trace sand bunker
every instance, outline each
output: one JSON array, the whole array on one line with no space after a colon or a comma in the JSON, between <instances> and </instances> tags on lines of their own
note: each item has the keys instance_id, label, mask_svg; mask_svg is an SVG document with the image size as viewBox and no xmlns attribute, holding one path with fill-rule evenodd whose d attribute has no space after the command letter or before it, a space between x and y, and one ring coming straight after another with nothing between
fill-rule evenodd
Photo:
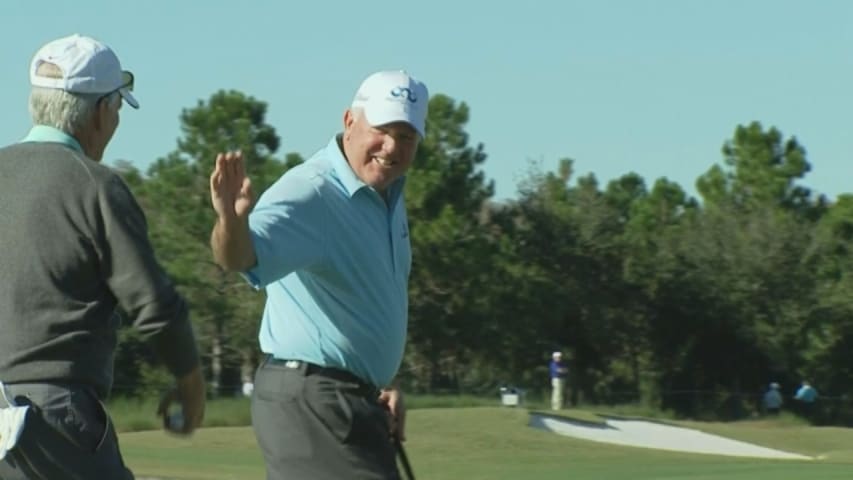
<instances>
[{"instance_id":1,"label":"sand bunker","mask_svg":"<svg viewBox=\"0 0 853 480\"><path fill-rule=\"evenodd\" d=\"M804 455L771 449L686 428L639 420L607 419L603 425L541 415L531 415L530 426L568 436L594 441L629 446L674 451L742 457L806 460L813 459Z\"/></svg>"}]
</instances>

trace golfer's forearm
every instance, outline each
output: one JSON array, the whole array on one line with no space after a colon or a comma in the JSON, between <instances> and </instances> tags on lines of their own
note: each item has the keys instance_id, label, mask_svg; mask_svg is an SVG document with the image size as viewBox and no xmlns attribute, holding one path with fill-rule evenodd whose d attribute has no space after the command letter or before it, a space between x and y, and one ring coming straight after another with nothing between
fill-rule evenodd
<instances>
[{"instance_id":1,"label":"golfer's forearm","mask_svg":"<svg viewBox=\"0 0 853 480\"><path fill-rule=\"evenodd\" d=\"M178 378L176 388L186 421L190 423L191 430L200 427L204 417L206 402L206 390L203 373L200 367L196 367L186 375Z\"/></svg>"},{"instance_id":2,"label":"golfer's forearm","mask_svg":"<svg viewBox=\"0 0 853 480\"><path fill-rule=\"evenodd\" d=\"M211 246L215 262L225 270L239 272L247 270L255 265L256 258L248 226L247 221L237 218L230 220L225 220L218 218L211 235Z\"/></svg>"}]
</instances>

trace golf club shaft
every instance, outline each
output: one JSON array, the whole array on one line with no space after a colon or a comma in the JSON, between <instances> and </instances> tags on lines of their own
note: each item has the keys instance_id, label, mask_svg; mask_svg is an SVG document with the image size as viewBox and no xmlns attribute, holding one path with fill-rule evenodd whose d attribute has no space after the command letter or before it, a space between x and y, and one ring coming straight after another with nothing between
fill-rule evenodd
<instances>
[{"instance_id":1,"label":"golf club shaft","mask_svg":"<svg viewBox=\"0 0 853 480\"><path fill-rule=\"evenodd\" d=\"M394 443L402 464L407 477L410 480L415 480L415 478L412 469L405 451L400 440L397 436L394 436Z\"/></svg>"}]
</instances>

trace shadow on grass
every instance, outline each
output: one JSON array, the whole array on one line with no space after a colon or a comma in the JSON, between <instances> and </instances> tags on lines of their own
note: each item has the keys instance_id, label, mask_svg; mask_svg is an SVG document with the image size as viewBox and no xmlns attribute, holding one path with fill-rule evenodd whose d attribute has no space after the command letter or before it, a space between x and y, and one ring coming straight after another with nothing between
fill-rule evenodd
<instances>
[{"instance_id":1,"label":"shadow on grass","mask_svg":"<svg viewBox=\"0 0 853 480\"><path fill-rule=\"evenodd\" d=\"M665 426L678 427L682 427L676 422L658 418L651 418L639 415L632 415L605 413L598 413L585 410L577 410L569 409L556 411L552 410L532 409L528 411L530 416L534 416L550 418L558 420L568 421L579 426L584 426L602 429L609 429L614 428L607 424L607 420L628 421L641 421Z\"/></svg>"},{"instance_id":2,"label":"shadow on grass","mask_svg":"<svg viewBox=\"0 0 853 480\"><path fill-rule=\"evenodd\" d=\"M601 428L610 428L601 415L582 410L558 410L560 411L548 410L532 409L528 411L530 416L536 416L568 421L585 426Z\"/></svg>"}]
</instances>

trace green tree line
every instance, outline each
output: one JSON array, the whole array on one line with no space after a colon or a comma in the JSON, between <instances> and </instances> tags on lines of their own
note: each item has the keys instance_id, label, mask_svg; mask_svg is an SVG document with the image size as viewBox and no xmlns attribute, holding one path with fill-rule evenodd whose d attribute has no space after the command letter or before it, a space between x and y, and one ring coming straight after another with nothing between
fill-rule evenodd
<instances>
[{"instance_id":1,"label":"green tree line","mask_svg":"<svg viewBox=\"0 0 853 480\"><path fill-rule=\"evenodd\" d=\"M514 200L495 202L493 184L482 172L487 159L485 145L472 143L466 131L470 107L440 93L430 100L427 132L409 176L406 195L413 251L413 268L410 284L409 341L398 381L408 392L496 394L498 385L513 384L533 390L546 388L549 353L557 348L568 354L573 399L601 403L639 402L685 415L736 418L754 412L758 395L770 381L779 381L790 394L802 378L812 381L827 400L823 419L840 423L853 417L848 397L853 391L853 194L830 201L802 183L810 168L803 145L757 122L736 126L731 139L722 140L721 161L696 180L697 199L666 177L649 184L632 171L602 186L593 174L575 177L571 158L562 159L556 171L546 172L532 165ZM237 275L223 273L211 260L208 241L215 214L209 204L208 179L216 152L241 149L258 195L288 169L304 161L298 153L279 155L279 135L265 120L266 103L237 91L220 91L180 113L181 134L175 150L156 160L144 174L125 161L116 165L143 205L157 255L189 302L202 349L212 396L234 394L244 378L249 378L259 358L257 334L265 294L253 290ZM167 381L138 338L126 330L119 350L116 393L141 396Z\"/></svg>"}]
</instances>

